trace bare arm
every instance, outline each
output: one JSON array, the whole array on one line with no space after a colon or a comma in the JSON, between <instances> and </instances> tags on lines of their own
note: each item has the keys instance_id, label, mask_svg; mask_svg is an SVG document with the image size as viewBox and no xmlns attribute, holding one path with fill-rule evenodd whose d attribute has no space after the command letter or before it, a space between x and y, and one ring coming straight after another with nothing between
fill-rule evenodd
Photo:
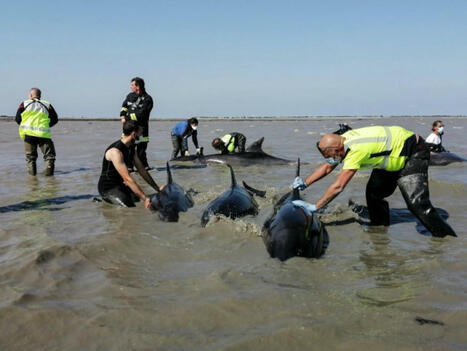
<instances>
[{"instance_id":1,"label":"bare arm","mask_svg":"<svg viewBox=\"0 0 467 351\"><path fill-rule=\"evenodd\" d=\"M315 171L308 176L305 180L307 187L314 183L315 182L324 177L331 172L337 167L333 166L327 163L323 163L322 165L318 167Z\"/></svg>"},{"instance_id":2,"label":"bare arm","mask_svg":"<svg viewBox=\"0 0 467 351\"><path fill-rule=\"evenodd\" d=\"M149 173L145 168L136 153L135 152L134 159L134 163L136 168L143 179L154 189L158 192L161 190Z\"/></svg>"},{"instance_id":3,"label":"bare arm","mask_svg":"<svg viewBox=\"0 0 467 351\"><path fill-rule=\"evenodd\" d=\"M127 185L140 199L144 201L145 207L148 208L151 204L151 200L146 196L141 188L133 179L130 175L128 171L127 167L124 161L122 153L116 148L112 148L106 152L105 156L107 160L112 162L114 166L124 181Z\"/></svg>"},{"instance_id":4,"label":"bare arm","mask_svg":"<svg viewBox=\"0 0 467 351\"><path fill-rule=\"evenodd\" d=\"M339 174L335 182L330 185L320 200L318 200L316 204L316 208L319 209L329 203L343 191L345 187L355 174L357 170L343 169Z\"/></svg>"}]
</instances>

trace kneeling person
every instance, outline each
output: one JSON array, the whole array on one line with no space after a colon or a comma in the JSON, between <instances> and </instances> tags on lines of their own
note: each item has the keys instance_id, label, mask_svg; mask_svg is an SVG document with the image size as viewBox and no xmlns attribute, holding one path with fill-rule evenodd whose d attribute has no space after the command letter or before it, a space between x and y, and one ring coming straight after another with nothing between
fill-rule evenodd
<instances>
[{"instance_id":1,"label":"kneeling person","mask_svg":"<svg viewBox=\"0 0 467 351\"><path fill-rule=\"evenodd\" d=\"M219 150L221 154L235 153L235 149L237 148L237 153L241 153L245 152L245 148L246 138L243 134L237 132L233 132L223 136L222 138L217 138L213 139L212 144L213 148Z\"/></svg>"},{"instance_id":2,"label":"kneeling person","mask_svg":"<svg viewBox=\"0 0 467 351\"><path fill-rule=\"evenodd\" d=\"M98 184L98 190L103 199L107 202L125 207L135 207L135 195L144 201L144 206L148 209L151 205L151 201L149 197L145 195L142 189L133 179L128 172L128 168L131 163L130 155L134 155L134 164L142 178L152 187L157 191L161 190L145 168L138 156L134 151L134 145L139 143L144 130L136 121L130 120L123 123L123 135L121 139L113 143L107 148L103 159L102 170Z\"/></svg>"}]
</instances>

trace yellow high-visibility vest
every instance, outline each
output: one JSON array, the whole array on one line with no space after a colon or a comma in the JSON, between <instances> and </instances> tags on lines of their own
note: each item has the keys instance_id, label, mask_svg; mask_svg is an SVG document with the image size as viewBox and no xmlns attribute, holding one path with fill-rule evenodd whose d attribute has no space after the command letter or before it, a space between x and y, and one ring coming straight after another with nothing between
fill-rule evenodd
<instances>
[{"instance_id":1,"label":"yellow high-visibility vest","mask_svg":"<svg viewBox=\"0 0 467 351\"><path fill-rule=\"evenodd\" d=\"M36 99L24 100L23 104L25 109L21 116L21 123L19 129L19 134L22 139L27 135L51 139L50 130L50 122L49 113L50 103L44 100Z\"/></svg>"},{"instance_id":2,"label":"yellow high-visibility vest","mask_svg":"<svg viewBox=\"0 0 467 351\"><path fill-rule=\"evenodd\" d=\"M235 149L235 137L231 137L233 136L230 134L225 134L221 139L223 142L229 153L233 153Z\"/></svg>"},{"instance_id":3,"label":"yellow high-visibility vest","mask_svg":"<svg viewBox=\"0 0 467 351\"><path fill-rule=\"evenodd\" d=\"M400 154L404 146L405 141L415 133L398 126L373 126L349 130L341 136L345 138L344 145L350 149L343 161L343 169L371 169L375 168L390 171L397 171L402 169L405 165L407 156L401 156Z\"/></svg>"}]
</instances>

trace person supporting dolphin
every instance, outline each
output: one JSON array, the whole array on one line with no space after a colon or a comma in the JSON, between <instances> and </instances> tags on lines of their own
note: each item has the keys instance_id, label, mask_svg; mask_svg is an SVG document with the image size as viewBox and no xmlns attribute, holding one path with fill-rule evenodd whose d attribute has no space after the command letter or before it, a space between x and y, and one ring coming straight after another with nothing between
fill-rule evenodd
<instances>
[{"instance_id":1,"label":"person supporting dolphin","mask_svg":"<svg viewBox=\"0 0 467 351\"><path fill-rule=\"evenodd\" d=\"M246 138L243 134L236 132L232 132L227 134L220 138L213 139L212 143L212 147L219 151L222 154L235 153L235 149L237 148L237 153L241 153L245 152L245 148Z\"/></svg>"},{"instance_id":2,"label":"person supporting dolphin","mask_svg":"<svg viewBox=\"0 0 467 351\"><path fill-rule=\"evenodd\" d=\"M120 140L113 143L106 149L103 160L101 173L98 184L98 190L103 199L107 202L125 207L135 207L134 200L135 194L144 202L144 206L149 209L151 205L150 197L145 195L141 188L130 175L128 171L128 166L130 163L130 155L134 155L133 161L141 177L155 190L159 193L160 189L156 183L145 168L142 162L134 151L135 145L139 143L142 138L144 128L132 119L123 123L123 134Z\"/></svg>"},{"instance_id":3,"label":"person supporting dolphin","mask_svg":"<svg viewBox=\"0 0 467 351\"><path fill-rule=\"evenodd\" d=\"M443 237L447 235L456 236L454 230L442 218L430 202L428 183L428 167L430 156L429 150L424 141L420 136L399 126L373 126L350 130L341 135L331 134L325 134L317 144L318 149L325 159L325 163L320 166L303 181L297 176L292 187L302 190L329 174L343 161L343 168L334 183L328 187L323 196L314 204L308 204L309 211L316 211L326 205L341 193L358 170L363 169L373 169L366 187L366 197L371 225L389 225L389 204L384 199L392 194L398 185L409 209L435 237Z\"/></svg>"},{"instance_id":4,"label":"person supporting dolphin","mask_svg":"<svg viewBox=\"0 0 467 351\"><path fill-rule=\"evenodd\" d=\"M444 133L444 125L442 121L441 120L437 120L433 122L432 127L432 132L426 139L426 143L431 144L430 148L432 152L442 152L446 151L442 145L442 136Z\"/></svg>"},{"instance_id":5,"label":"person supporting dolphin","mask_svg":"<svg viewBox=\"0 0 467 351\"><path fill-rule=\"evenodd\" d=\"M189 156L187 138L191 136L198 153L200 153L201 150L198 144L197 136L198 120L195 118L191 118L187 120L177 123L173 128L171 132L171 136L173 147L172 155L171 160L175 159L180 151L181 156Z\"/></svg>"},{"instance_id":6,"label":"person supporting dolphin","mask_svg":"<svg viewBox=\"0 0 467 351\"><path fill-rule=\"evenodd\" d=\"M56 111L49 102L41 99L41 90L38 88L31 88L29 92L29 99L22 102L19 107L16 114L15 121L20 125L19 130L20 137L24 140L24 144L28 173L34 176L37 174L36 161L38 156L37 151L37 146L39 146L44 156L45 165L44 176L53 176L56 154L54 144L51 138L50 130L58 121L58 117Z\"/></svg>"}]
</instances>

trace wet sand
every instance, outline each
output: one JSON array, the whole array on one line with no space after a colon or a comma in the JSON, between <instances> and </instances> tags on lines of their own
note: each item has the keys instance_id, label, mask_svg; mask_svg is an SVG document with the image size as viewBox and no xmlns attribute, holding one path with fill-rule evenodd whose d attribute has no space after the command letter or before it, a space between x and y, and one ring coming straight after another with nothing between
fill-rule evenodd
<instances>
[{"instance_id":1,"label":"wet sand","mask_svg":"<svg viewBox=\"0 0 467 351\"><path fill-rule=\"evenodd\" d=\"M197 190L194 207L181 215L179 223L165 223L138 204L137 208L124 209L91 201L97 195L97 182L105 148L120 136L120 122L88 121L62 121L51 131L57 151L56 175L49 179L39 174L35 179L26 174L23 147L14 122L1 122L0 243L0 350L352 350L364 348L375 350L465 350L467 346L467 255L465 203L467 192L466 164L430 168L430 192L434 205L446 211L459 238L438 239L426 236L407 211L399 190L389 200L395 223L385 232L367 232L356 222L347 204L349 199L365 204L364 191L369 172L359 172L345 191L330 205L329 214L322 216L330 236L330 244L325 256L319 260L295 258L282 263L269 257L259 236L263 222L268 217L277 198L287 191L295 172L293 166L235 168L238 180L268 192L265 199L258 198L260 215L233 221L224 218L210 222L205 229L200 226L201 214L208 203L230 186L228 167L214 165L199 169L173 170L174 180L185 188ZM314 145L322 132L335 130L343 118L322 120L240 121L203 121L199 127L200 144L210 150L211 138L233 130L243 132L250 142L265 135L264 148L268 153L290 159L300 158L309 164L302 167L303 172L310 172L322 161ZM148 150L150 164L161 168L170 155L171 147L169 131L174 121L154 121L150 123L151 140ZM467 157L467 118L446 118L445 148ZM426 136L429 132L432 118L408 118L349 119L352 128L373 124L400 125ZM335 177L330 176L305 191L305 199L315 202ZM165 172L151 171L160 184L166 181ZM443 324L416 322L417 316ZM42 171L43 163L40 158L37 170Z\"/></svg>"}]
</instances>

